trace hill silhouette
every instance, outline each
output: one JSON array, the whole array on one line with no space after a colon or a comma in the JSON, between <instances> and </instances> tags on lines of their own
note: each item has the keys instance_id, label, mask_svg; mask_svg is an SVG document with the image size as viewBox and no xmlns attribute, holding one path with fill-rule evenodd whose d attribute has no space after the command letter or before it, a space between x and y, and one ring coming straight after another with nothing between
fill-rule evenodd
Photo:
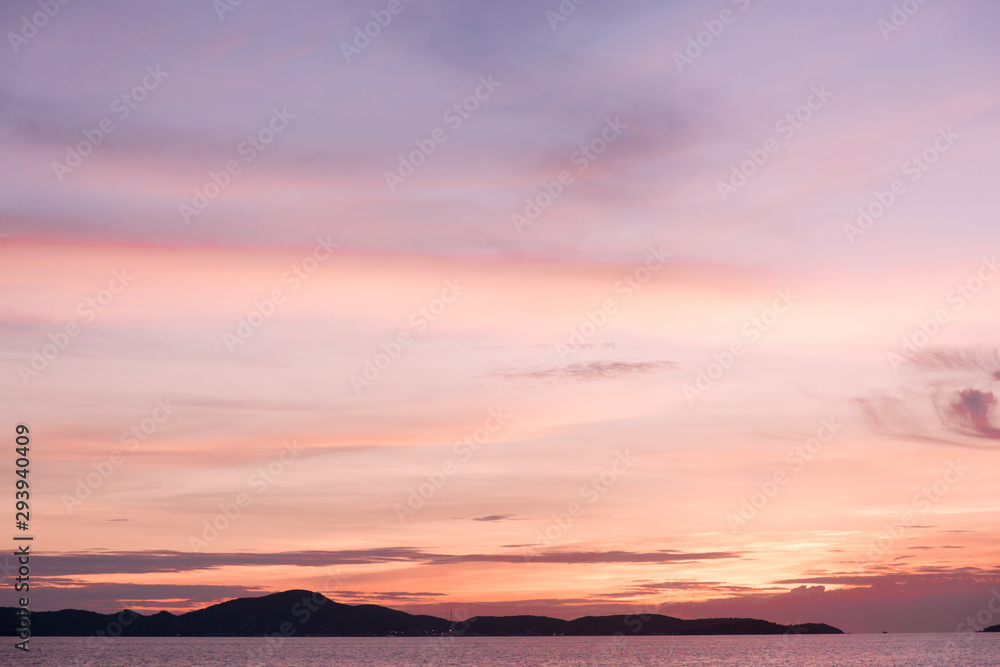
<instances>
[{"instance_id":1,"label":"hill silhouette","mask_svg":"<svg viewBox=\"0 0 1000 667\"><path fill-rule=\"evenodd\" d=\"M571 621L540 616L481 616L454 623L430 615L416 615L372 604L351 605L335 602L318 593L302 590L292 590L253 598L239 598L178 615L163 611L148 616L124 610L115 615L76 610L31 613L31 630L33 636L82 636L101 635L143 637L160 636L212 636L243 637L281 634L286 636L408 636L462 635L467 636L579 636L624 634L645 635L841 634L841 630L828 625L815 623L787 626L756 619L733 618L686 620L658 614L636 615L585 616ZM0 635L15 635L15 608L1 607L0 612Z\"/></svg>"}]
</instances>

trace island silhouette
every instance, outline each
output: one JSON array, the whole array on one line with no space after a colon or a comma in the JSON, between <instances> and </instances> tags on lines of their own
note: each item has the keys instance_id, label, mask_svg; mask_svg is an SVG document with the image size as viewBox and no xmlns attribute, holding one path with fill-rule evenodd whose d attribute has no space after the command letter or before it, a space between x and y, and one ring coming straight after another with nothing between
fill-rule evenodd
<instances>
[{"instance_id":1,"label":"island silhouette","mask_svg":"<svg viewBox=\"0 0 1000 667\"><path fill-rule=\"evenodd\" d=\"M428 615L416 615L373 604L350 605L336 602L319 593L303 590L291 590L257 597L239 598L178 615L164 611L146 616L130 610L109 614L74 609L31 613L31 634L35 636L220 637L283 636L532 636L689 635L844 634L840 629L821 623L785 625L750 618L720 618L687 620L658 614L587 616L571 620L529 615L501 616L477 616L459 622ZM15 608L1 607L0 626L4 635L14 635L16 626Z\"/></svg>"}]
</instances>

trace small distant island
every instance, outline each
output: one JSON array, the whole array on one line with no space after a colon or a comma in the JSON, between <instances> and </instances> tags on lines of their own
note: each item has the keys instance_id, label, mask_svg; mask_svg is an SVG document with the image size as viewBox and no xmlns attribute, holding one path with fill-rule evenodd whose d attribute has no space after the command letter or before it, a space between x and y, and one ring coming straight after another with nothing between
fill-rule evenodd
<instances>
[{"instance_id":1,"label":"small distant island","mask_svg":"<svg viewBox=\"0 0 1000 667\"><path fill-rule=\"evenodd\" d=\"M991 633L989 632L1000 632L1000 625L994 625L984 628L981 632Z\"/></svg>"},{"instance_id":2,"label":"small distant island","mask_svg":"<svg viewBox=\"0 0 1000 667\"><path fill-rule=\"evenodd\" d=\"M148 616L126 609L116 614L102 614L90 611L68 610L31 613L31 629L33 636L83 636L168 637L337 636L347 637L422 636L580 636L639 635L767 635L790 634L844 634L841 630L822 623L784 625L756 619L730 618L686 620L658 614L587 616L570 621L542 616L479 616L458 622L427 615L416 615L376 605L351 605L335 602L318 593L302 590L292 590L253 598L239 598L179 615L163 611ZM3 635L15 635L15 607L0 607L0 621Z\"/></svg>"}]
</instances>

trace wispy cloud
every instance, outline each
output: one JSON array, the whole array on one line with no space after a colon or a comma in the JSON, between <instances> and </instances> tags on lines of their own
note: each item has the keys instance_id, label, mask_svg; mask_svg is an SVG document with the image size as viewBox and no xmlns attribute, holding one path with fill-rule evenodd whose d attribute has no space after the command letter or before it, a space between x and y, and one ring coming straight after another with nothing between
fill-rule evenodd
<instances>
[{"instance_id":1,"label":"wispy cloud","mask_svg":"<svg viewBox=\"0 0 1000 667\"><path fill-rule=\"evenodd\" d=\"M633 362L618 361L593 361L557 366L532 368L523 370L502 372L496 375L502 379L517 380L549 384L598 381L657 374L661 372L678 368L678 364L667 361Z\"/></svg>"},{"instance_id":2,"label":"wispy cloud","mask_svg":"<svg viewBox=\"0 0 1000 667\"><path fill-rule=\"evenodd\" d=\"M876 430L887 436L968 447L978 447L969 438L1000 439L1000 429L992 423L992 413L996 404L996 396L991 388L1000 376L1000 350L993 348L935 348L917 352L904 367L910 371L904 377L905 383L894 391L877 393L859 401L865 414Z\"/></svg>"},{"instance_id":3,"label":"wispy cloud","mask_svg":"<svg viewBox=\"0 0 1000 667\"><path fill-rule=\"evenodd\" d=\"M968 433L991 439L1000 439L1000 430L991 424L991 413L997 402L993 392L984 392L973 389L969 389L960 392L957 401L952 404L947 414L948 420L956 430L963 430Z\"/></svg>"},{"instance_id":4,"label":"wispy cloud","mask_svg":"<svg viewBox=\"0 0 1000 667\"><path fill-rule=\"evenodd\" d=\"M410 602L423 600L429 597L441 597L446 594L433 592L409 592L393 591L375 592L355 591L337 590L336 597L340 600L352 602Z\"/></svg>"},{"instance_id":5,"label":"wispy cloud","mask_svg":"<svg viewBox=\"0 0 1000 667\"><path fill-rule=\"evenodd\" d=\"M921 369L946 371L950 370L971 371L982 371L992 376L996 379L1000 373L1000 348L979 347L967 348L938 348L919 349L909 360L910 364Z\"/></svg>"},{"instance_id":6,"label":"wispy cloud","mask_svg":"<svg viewBox=\"0 0 1000 667\"><path fill-rule=\"evenodd\" d=\"M413 548L399 547L364 550L279 552L275 553L216 553L196 554L176 551L86 552L55 554L39 554L36 558L49 576L108 574L165 573L216 569L224 567L289 565L307 567L317 567L405 562L433 565L486 562L527 564L521 553L501 554L451 554L431 553ZM674 551L640 552L621 551L542 552L532 558L533 562L558 563L661 563L737 558L739 554L727 551L690 553Z\"/></svg>"},{"instance_id":7,"label":"wispy cloud","mask_svg":"<svg viewBox=\"0 0 1000 667\"><path fill-rule=\"evenodd\" d=\"M612 592L595 593L591 597L595 598L618 599L626 599L635 597L660 596L671 591L697 592L714 597L722 595L729 595L747 593L756 594L783 591L781 587L773 586L757 587L729 584L717 581L665 581L659 582L637 581L631 586Z\"/></svg>"}]
</instances>

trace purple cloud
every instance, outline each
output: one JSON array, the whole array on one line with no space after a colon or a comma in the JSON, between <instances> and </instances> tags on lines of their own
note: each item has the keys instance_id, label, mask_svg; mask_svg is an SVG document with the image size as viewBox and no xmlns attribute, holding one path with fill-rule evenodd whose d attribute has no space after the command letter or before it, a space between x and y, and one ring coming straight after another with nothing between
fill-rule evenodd
<instances>
[{"instance_id":1,"label":"purple cloud","mask_svg":"<svg viewBox=\"0 0 1000 667\"><path fill-rule=\"evenodd\" d=\"M1000 430L992 425L990 421L990 414L997 401L993 393L970 389L960 392L958 401L951 406L951 414L957 421L960 426L981 436L992 439L1000 439Z\"/></svg>"}]
</instances>

